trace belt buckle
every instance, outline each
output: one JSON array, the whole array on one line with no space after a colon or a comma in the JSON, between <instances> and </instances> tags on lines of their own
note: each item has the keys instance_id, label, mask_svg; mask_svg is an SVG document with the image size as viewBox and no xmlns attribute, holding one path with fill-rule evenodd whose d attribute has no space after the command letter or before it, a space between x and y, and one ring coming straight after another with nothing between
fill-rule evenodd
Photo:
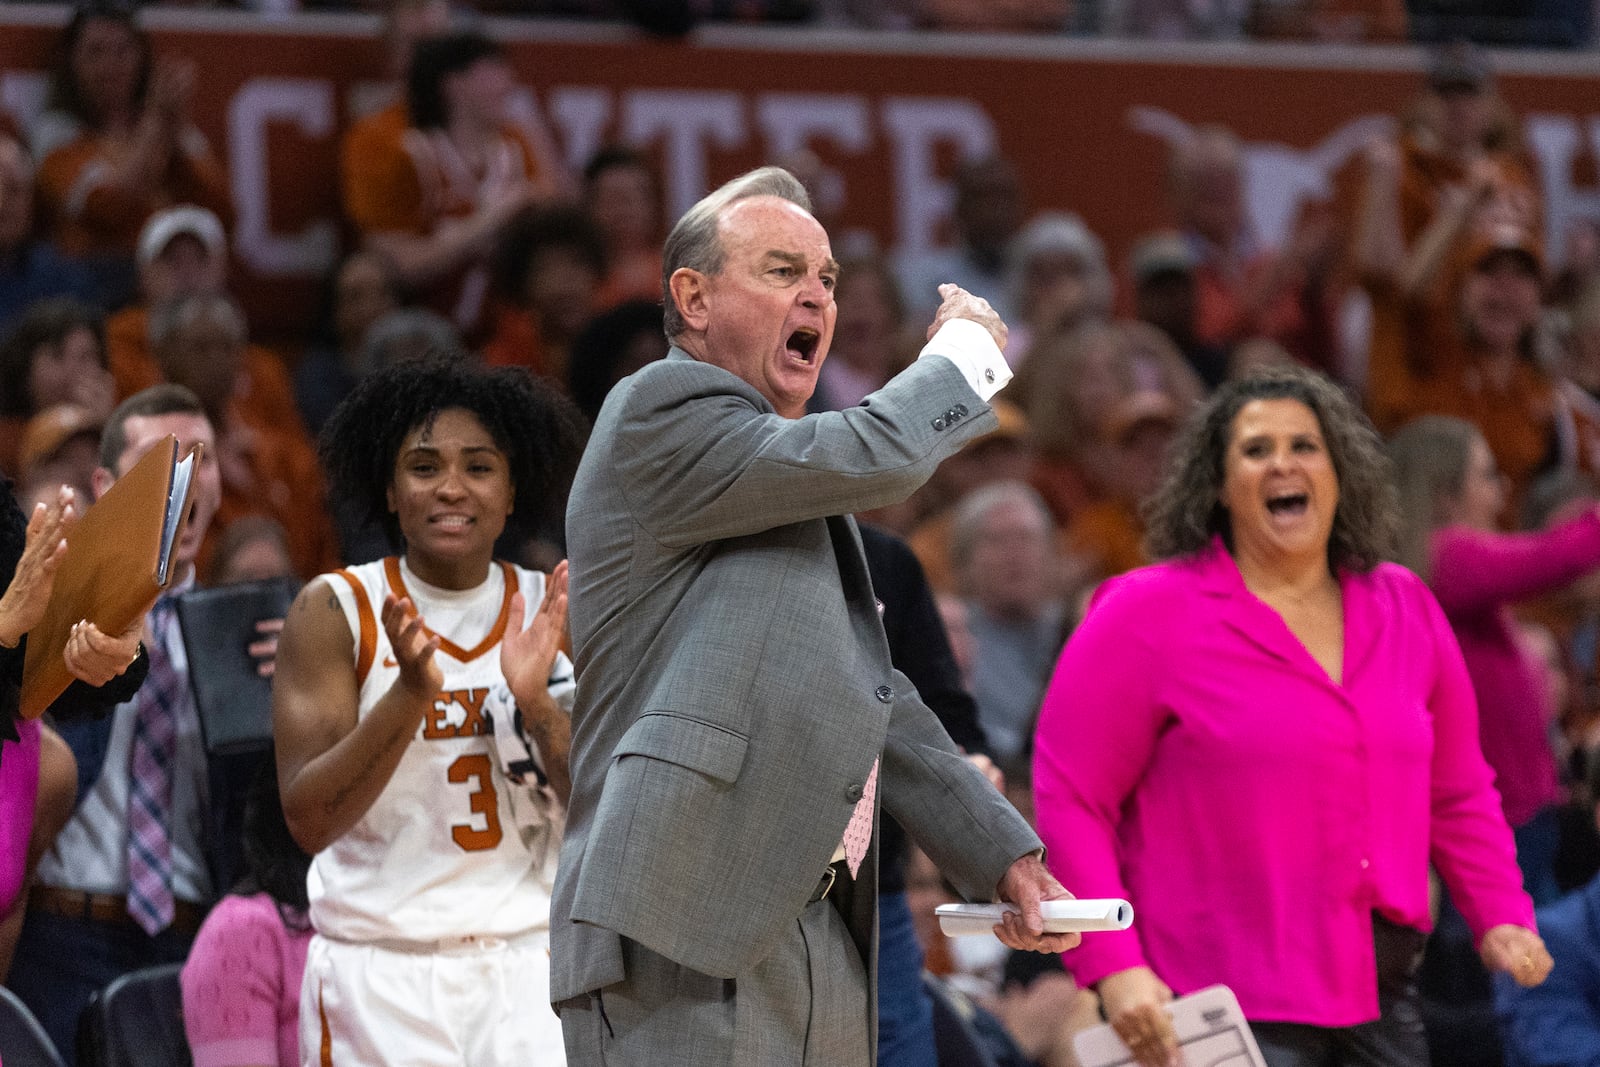
<instances>
[{"instance_id":1,"label":"belt buckle","mask_svg":"<svg viewBox=\"0 0 1600 1067\"><path fill-rule=\"evenodd\" d=\"M834 865L830 864L825 870L811 901L814 902L820 901L826 898L837 881L838 871Z\"/></svg>"},{"instance_id":2,"label":"belt buckle","mask_svg":"<svg viewBox=\"0 0 1600 1067\"><path fill-rule=\"evenodd\" d=\"M438 942L438 949L443 955L473 955L503 949L507 943L505 938L492 935L461 935L443 939Z\"/></svg>"}]
</instances>

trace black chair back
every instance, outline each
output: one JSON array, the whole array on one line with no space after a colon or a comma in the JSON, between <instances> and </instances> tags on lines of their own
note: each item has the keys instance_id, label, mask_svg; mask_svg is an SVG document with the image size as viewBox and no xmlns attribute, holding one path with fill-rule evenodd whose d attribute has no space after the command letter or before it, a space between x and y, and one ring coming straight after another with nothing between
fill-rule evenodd
<instances>
[{"instance_id":1,"label":"black chair back","mask_svg":"<svg viewBox=\"0 0 1600 1067\"><path fill-rule=\"evenodd\" d=\"M180 964L173 963L141 969L119 977L92 998L85 1012L79 1043L79 1067L193 1067L183 1024L181 991L179 983Z\"/></svg>"},{"instance_id":2,"label":"black chair back","mask_svg":"<svg viewBox=\"0 0 1600 1067\"><path fill-rule=\"evenodd\" d=\"M10 989L0 987L0 1061L8 1067L64 1067L63 1062L45 1031L32 1013Z\"/></svg>"}]
</instances>

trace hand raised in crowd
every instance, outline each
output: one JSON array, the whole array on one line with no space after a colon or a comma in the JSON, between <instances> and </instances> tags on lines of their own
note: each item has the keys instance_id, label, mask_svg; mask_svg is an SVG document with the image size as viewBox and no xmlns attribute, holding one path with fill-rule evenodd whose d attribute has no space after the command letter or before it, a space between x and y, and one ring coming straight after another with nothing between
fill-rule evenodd
<instances>
[{"instance_id":1,"label":"hand raised in crowd","mask_svg":"<svg viewBox=\"0 0 1600 1067\"><path fill-rule=\"evenodd\" d=\"M1363 153L1369 178L1379 180L1386 185L1398 185L1401 177L1403 161L1401 148L1391 135L1385 134L1371 138L1367 143Z\"/></svg>"},{"instance_id":2,"label":"hand raised in crowd","mask_svg":"<svg viewBox=\"0 0 1600 1067\"><path fill-rule=\"evenodd\" d=\"M548 683L552 666L565 634L568 598L568 563L563 560L551 572L541 604L526 627L509 626L502 641L500 656L501 670L512 693L525 715L532 711L540 695L548 695ZM520 592L513 595L509 613L513 620L520 620L525 610L525 600Z\"/></svg>"},{"instance_id":3,"label":"hand raised in crowd","mask_svg":"<svg viewBox=\"0 0 1600 1067\"><path fill-rule=\"evenodd\" d=\"M258 675L267 679L274 675L279 637L285 621L281 618L261 619L254 625L258 637L247 646L247 653L255 663Z\"/></svg>"},{"instance_id":4,"label":"hand raised in crowd","mask_svg":"<svg viewBox=\"0 0 1600 1067\"><path fill-rule=\"evenodd\" d=\"M1103 1011L1114 1030L1142 1067L1173 1067L1182 1062L1177 1039L1170 1014L1162 1007L1174 998L1171 989L1148 967L1138 966L1107 975L1097 985Z\"/></svg>"},{"instance_id":5,"label":"hand raised in crowd","mask_svg":"<svg viewBox=\"0 0 1600 1067\"><path fill-rule=\"evenodd\" d=\"M56 573L65 555L67 546L66 536L78 518L73 489L62 485L54 502L36 504L26 528L24 549L11 582L0 597L0 645L13 648L42 618L50 597Z\"/></svg>"},{"instance_id":6,"label":"hand raised in crowd","mask_svg":"<svg viewBox=\"0 0 1600 1067\"><path fill-rule=\"evenodd\" d=\"M1016 950L1059 953L1077 946L1081 941L1081 934L1075 932L1050 934L1044 932L1040 903L1045 900L1073 899L1072 895L1053 877L1038 856L1029 853L1015 861L1008 869L997 888L998 899L1017 905L1019 912L1008 912L993 930L1003 944Z\"/></svg>"},{"instance_id":7,"label":"hand raised in crowd","mask_svg":"<svg viewBox=\"0 0 1600 1067\"><path fill-rule=\"evenodd\" d=\"M381 612L381 621L392 648L392 653L401 673L395 684L416 695L432 701L443 685L443 670L434 658L442 639L429 633L422 618L409 598L398 598L392 593L386 596Z\"/></svg>"},{"instance_id":8,"label":"hand raised in crowd","mask_svg":"<svg viewBox=\"0 0 1600 1067\"><path fill-rule=\"evenodd\" d=\"M1003 351L1007 342L1008 328L987 301L970 293L953 283L946 283L939 286L942 302L926 335L929 341L947 321L957 318L970 319L985 327L994 339L997 346Z\"/></svg>"},{"instance_id":9,"label":"hand raised in crowd","mask_svg":"<svg viewBox=\"0 0 1600 1067\"><path fill-rule=\"evenodd\" d=\"M538 189L520 168L504 157L491 160L482 184L481 210L499 224L509 221L518 212L540 199Z\"/></svg>"},{"instance_id":10,"label":"hand raised in crowd","mask_svg":"<svg viewBox=\"0 0 1600 1067\"><path fill-rule=\"evenodd\" d=\"M110 635L103 632L91 621L81 621L72 627L64 652L64 660L72 676L98 688L125 673L137 658L144 622L142 617L118 635Z\"/></svg>"},{"instance_id":11,"label":"hand raised in crowd","mask_svg":"<svg viewBox=\"0 0 1600 1067\"><path fill-rule=\"evenodd\" d=\"M117 402L115 379L108 371L96 370L88 373L79 373L69 385L69 401L83 408L97 419L103 420L107 418Z\"/></svg>"},{"instance_id":12,"label":"hand raised in crowd","mask_svg":"<svg viewBox=\"0 0 1600 1067\"><path fill-rule=\"evenodd\" d=\"M185 121L196 78L196 67L192 61L179 59L166 59L158 62L151 76L146 106L148 110L167 123L180 125Z\"/></svg>"},{"instance_id":13,"label":"hand raised in crowd","mask_svg":"<svg viewBox=\"0 0 1600 1067\"><path fill-rule=\"evenodd\" d=\"M1552 970L1554 961L1537 933L1515 924L1502 924L1492 928L1485 934L1479 949L1481 958L1488 970L1508 973L1520 986L1532 988L1541 984Z\"/></svg>"}]
</instances>

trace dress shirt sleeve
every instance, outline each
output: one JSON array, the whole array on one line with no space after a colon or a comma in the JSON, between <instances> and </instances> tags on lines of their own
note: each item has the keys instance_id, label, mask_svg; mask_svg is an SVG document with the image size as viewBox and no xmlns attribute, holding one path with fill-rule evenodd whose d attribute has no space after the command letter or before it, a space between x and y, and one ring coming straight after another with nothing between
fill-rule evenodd
<instances>
[{"instance_id":1,"label":"dress shirt sleeve","mask_svg":"<svg viewBox=\"0 0 1600 1067\"><path fill-rule=\"evenodd\" d=\"M1415 624L1429 627L1435 652L1435 679L1427 701L1433 725L1434 744L1431 771L1431 852L1433 861L1477 941L1492 927L1507 922L1534 929L1533 903L1523 890L1513 839L1493 783L1493 773L1483 755L1479 734L1476 699L1462 654L1442 610L1420 580L1412 577Z\"/></svg>"},{"instance_id":2,"label":"dress shirt sleeve","mask_svg":"<svg viewBox=\"0 0 1600 1067\"><path fill-rule=\"evenodd\" d=\"M1011 380L1012 372L989 331L976 321L958 318L947 321L921 351L919 359L942 357L954 363L977 394L987 402Z\"/></svg>"},{"instance_id":3,"label":"dress shirt sleeve","mask_svg":"<svg viewBox=\"0 0 1600 1067\"><path fill-rule=\"evenodd\" d=\"M1506 974L1495 975L1495 1004L1507 1050L1521 1067L1600 1067L1600 1015L1596 1008L1596 995L1600 990L1600 974L1597 970L1596 946L1578 937L1549 936L1548 946L1558 962L1548 977L1539 987L1521 988ZM1593 889L1581 891L1586 898Z\"/></svg>"},{"instance_id":4,"label":"dress shirt sleeve","mask_svg":"<svg viewBox=\"0 0 1600 1067\"><path fill-rule=\"evenodd\" d=\"M1550 530L1511 534L1455 528L1443 529L1434 535L1431 584L1443 609L1452 614L1477 612L1554 591L1600 566L1600 513L1591 511Z\"/></svg>"},{"instance_id":5,"label":"dress shirt sleeve","mask_svg":"<svg viewBox=\"0 0 1600 1067\"><path fill-rule=\"evenodd\" d=\"M1138 786L1152 757L1164 719L1156 697L1161 668L1147 640L1149 612L1160 609L1121 581L1106 584L1064 649L1044 697L1035 738L1034 785L1037 820L1052 871L1072 894L1087 898L1129 898L1121 872L1119 829L1124 802ZM1112 973L1147 963L1135 929L1093 934L1063 957L1067 968L1084 987Z\"/></svg>"}]
</instances>

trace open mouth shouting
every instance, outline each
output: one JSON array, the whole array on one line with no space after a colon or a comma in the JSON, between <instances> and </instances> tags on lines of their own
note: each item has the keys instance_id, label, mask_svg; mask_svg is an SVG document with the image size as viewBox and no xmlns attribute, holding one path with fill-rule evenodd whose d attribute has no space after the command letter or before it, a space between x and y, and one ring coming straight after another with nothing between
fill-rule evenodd
<instances>
[{"instance_id":1,"label":"open mouth shouting","mask_svg":"<svg viewBox=\"0 0 1600 1067\"><path fill-rule=\"evenodd\" d=\"M1279 492L1268 497L1266 504L1268 512L1275 518L1292 519L1304 516L1309 508L1309 495L1304 492Z\"/></svg>"},{"instance_id":2,"label":"open mouth shouting","mask_svg":"<svg viewBox=\"0 0 1600 1067\"><path fill-rule=\"evenodd\" d=\"M799 327L788 337L786 344L786 352L794 359L801 363L809 366L813 363L821 342L821 333L812 327Z\"/></svg>"}]
</instances>

